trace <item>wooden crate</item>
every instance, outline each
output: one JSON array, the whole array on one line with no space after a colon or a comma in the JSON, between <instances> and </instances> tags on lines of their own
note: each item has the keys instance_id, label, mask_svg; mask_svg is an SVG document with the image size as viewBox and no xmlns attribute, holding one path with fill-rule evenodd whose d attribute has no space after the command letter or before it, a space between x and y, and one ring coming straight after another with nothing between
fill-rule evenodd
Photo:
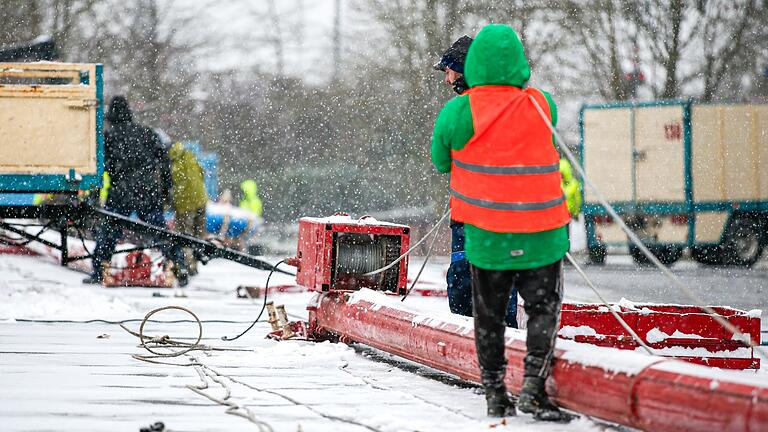
<instances>
[{"instance_id":1,"label":"wooden crate","mask_svg":"<svg viewBox=\"0 0 768 432\"><path fill-rule=\"evenodd\" d=\"M97 175L99 167L97 157L98 140L97 113L98 108L96 64L73 64L44 62L40 63L0 63L0 76L5 84L0 84L0 175L34 175L65 174L72 170L81 175ZM86 83L81 83L81 74L87 76ZM7 84L11 79L18 83ZM29 81L38 83L23 83Z\"/></svg>"}]
</instances>

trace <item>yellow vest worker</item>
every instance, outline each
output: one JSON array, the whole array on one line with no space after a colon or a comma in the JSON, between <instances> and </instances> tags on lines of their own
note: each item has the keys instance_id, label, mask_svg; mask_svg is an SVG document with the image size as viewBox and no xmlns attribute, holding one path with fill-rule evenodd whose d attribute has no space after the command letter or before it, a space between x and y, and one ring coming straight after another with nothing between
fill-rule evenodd
<instances>
[{"instance_id":1,"label":"yellow vest worker","mask_svg":"<svg viewBox=\"0 0 768 432\"><path fill-rule=\"evenodd\" d=\"M247 210L255 214L260 217L262 217L263 211L263 204L258 195L258 188L256 182L253 180L246 180L241 183L241 188L244 196L240 202L239 207Z\"/></svg>"},{"instance_id":2,"label":"yellow vest worker","mask_svg":"<svg viewBox=\"0 0 768 432\"><path fill-rule=\"evenodd\" d=\"M582 201L581 188L581 184L573 174L572 167L568 160L564 158L561 158L559 164L559 169L561 176L561 184L566 200L568 210L572 218L577 218L581 211Z\"/></svg>"}]
</instances>

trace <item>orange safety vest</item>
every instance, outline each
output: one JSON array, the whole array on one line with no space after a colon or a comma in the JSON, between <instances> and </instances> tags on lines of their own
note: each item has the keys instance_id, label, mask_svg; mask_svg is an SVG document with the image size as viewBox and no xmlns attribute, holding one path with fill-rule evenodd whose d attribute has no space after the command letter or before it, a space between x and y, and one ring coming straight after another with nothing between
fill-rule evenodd
<instances>
[{"instance_id":1,"label":"orange safety vest","mask_svg":"<svg viewBox=\"0 0 768 432\"><path fill-rule=\"evenodd\" d=\"M549 117L548 103L543 93L533 88L521 89L510 86L479 86L468 91L474 129L475 133L462 150L452 150L451 187L451 218L456 221L468 223L489 231L509 233L534 233L558 228L567 224L570 219L562 189L558 154L552 143L552 133L528 97L532 95Z\"/></svg>"}]
</instances>

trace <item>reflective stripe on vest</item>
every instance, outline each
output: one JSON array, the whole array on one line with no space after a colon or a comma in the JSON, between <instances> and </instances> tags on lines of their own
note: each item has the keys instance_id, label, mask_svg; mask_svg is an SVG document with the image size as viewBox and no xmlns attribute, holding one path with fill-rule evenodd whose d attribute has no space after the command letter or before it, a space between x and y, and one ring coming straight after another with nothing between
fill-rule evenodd
<instances>
[{"instance_id":1,"label":"reflective stripe on vest","mask_svg":"<svg viewBox=\"0 0 768 432\"><path fill-rule=\"evenodd\" d=\"M548 106L548 102L542 93L534 89L523 90L508 86L482 86L468 90L475 134L462 150L452 150L451 191L452 219L495 232L540 232L565 226L570 219L562 189L559 168L559 156L552 143L551 132L528 97L533 96L541 106Z\"/></svg>"},{"instance_id":2,"label":"reflective stripe on vest","mask_svg":"<svg viewBox=\"0 0 768 432\"><path fill-rule=\"evenodd\" d=\"M498 166L471 164L465 163L458 160L454 160L455 165L466 170L478 173L489 174L514 175L529 174L543 174L555 172L559 172L559 164L535 166Z\"/></svg>"},{"instance_id":3,"label":"reflective stripe on vest","mask_svg":"<svg viewBox=\"0 0 768 432\"><path fill-rule=\"evenodd\" d=\"M451 195L475 206L496 210L517 211L543 210L556 207L565 201L564 195L552 200L541 202L500 202L477 199L465 196L451 189Z\"/></svg>"}]
</instances>

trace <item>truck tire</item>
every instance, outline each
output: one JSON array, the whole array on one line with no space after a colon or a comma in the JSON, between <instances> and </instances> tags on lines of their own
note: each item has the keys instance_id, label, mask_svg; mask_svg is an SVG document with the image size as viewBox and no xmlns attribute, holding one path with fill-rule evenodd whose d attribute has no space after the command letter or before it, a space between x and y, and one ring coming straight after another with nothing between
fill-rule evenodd
<instances>
[{"instance_id":1,"label":"truck tire","mask_svg":"<svg viewBox=\"0 0 768 432\"><path fill-rule=\"evenodd\" d=\"M691 249L691 255L694 260L705 265L714 266L723 265L724 257L722 249L720 246L696 246Z\"/></svg>"},{"instance_id":2,"label":"truck tire","mask_svg":"<svg viewBox=\"0 0 768 432\"><path fill-rule=\"evenodd\" d=\"M733 220L729 226L725 239L722 245L723 257L722 255L723 264L747 267L752 266L760 257L763 250L763 246L761 236L761 227L759 222L753 219L745 217L740 217Z\"/></svg>"},{"instance_id":3,"label":"truck tire","mask_svg":"<svg viewBox=\"0 0 768 432\"><path fill-rule=\"evenodd\" d=\"M665 265L671 265L681 258L683 252L683 248L678 246L658 245L646 245L650 252ZM630 244L629 249L630 254L635 262L640 265L651 265L652 263L650 259L636 246Z\"/></svg>"},{"instance_id":4,"label":"truck tire","mask_svg":"<svg viewBox=\"0 0 768 432\"><path fill-rule=\"evenodd\" d=\"M589 259L591 264L599 265L603 265L605 262L607 252L606 247L601 245L601 246L588 247L588 251Z\"/></svg>"}]
</instances>

